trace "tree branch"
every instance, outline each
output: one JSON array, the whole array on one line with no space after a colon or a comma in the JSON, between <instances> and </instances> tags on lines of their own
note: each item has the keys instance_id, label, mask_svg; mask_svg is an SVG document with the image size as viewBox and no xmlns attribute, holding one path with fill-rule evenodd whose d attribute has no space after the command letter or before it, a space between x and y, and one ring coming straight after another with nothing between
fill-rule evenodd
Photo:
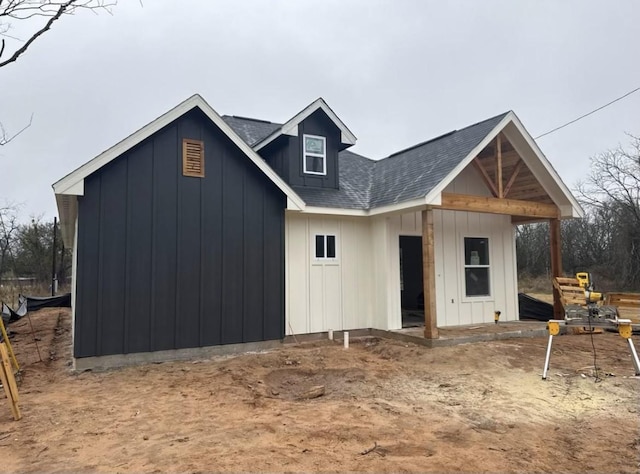
<instances>
[{"instance_id":1,"label":"tree branch","mask_svg":"<svg viewBox=\"0 0 640 474\"><path fill-rule=\"evenodd\" d=\"M17 60L19 56L21 56L36 39L50 29L53 23L63 15L70 5L71 5L78 0L68 0L68 1L60 5L58 10L47 22L42 28L32 35L22 47L15 51L13 55L7 60L0 62L0 67L5 66ZM3 42L3 50L4 48L4 40Z\"/></svg>"},{"instance_id":2,"label":"tree branch","mask_svg":"<svg viewBox=\"0 0 640 474\"><path fill-rule=\"evenodd\" d=\"M22 133L28 128L32 125L33 115L32 113L29 123L16 133L14 135L7 137L6 131L0 122L0 146L6 145Z\"/></svg>"}]
</instances>

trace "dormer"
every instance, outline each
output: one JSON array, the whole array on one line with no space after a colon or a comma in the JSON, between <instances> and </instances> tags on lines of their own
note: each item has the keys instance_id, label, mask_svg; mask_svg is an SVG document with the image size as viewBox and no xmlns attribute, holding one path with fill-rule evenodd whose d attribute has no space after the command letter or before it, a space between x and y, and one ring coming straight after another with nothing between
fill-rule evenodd
<instances>
[{"instance_id":1,"label":"dormer","mask_svg":"<svg viewBox=\"0 0 640 474\"><path fill-rule=\"evenodd\" d=\"M287 183L293 186L298 186L339 189L339 166L338 153L356 143L356 138L325 102L321 97L276 130L257 143L253 147Z\"/></svg>"}]
</instances>

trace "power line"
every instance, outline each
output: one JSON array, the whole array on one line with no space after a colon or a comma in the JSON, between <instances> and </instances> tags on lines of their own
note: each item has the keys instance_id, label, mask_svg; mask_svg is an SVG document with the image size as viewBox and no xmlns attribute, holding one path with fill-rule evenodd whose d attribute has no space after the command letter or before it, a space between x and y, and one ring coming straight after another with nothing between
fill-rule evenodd
<instances>
[{"instance_id":1,"label":"power line","mask_svg":"<svg viewBox=\"0 0 640 474\"><path fill-rule=\"evenodd\" d=\"M535 138L536 140L552 133L576 122L605 108L615 103L640 90L640 87L638 87L615 99L610 102L595 109L581 116L562 125L555 128L536 137Z\"/></svg>"}]
</instances>

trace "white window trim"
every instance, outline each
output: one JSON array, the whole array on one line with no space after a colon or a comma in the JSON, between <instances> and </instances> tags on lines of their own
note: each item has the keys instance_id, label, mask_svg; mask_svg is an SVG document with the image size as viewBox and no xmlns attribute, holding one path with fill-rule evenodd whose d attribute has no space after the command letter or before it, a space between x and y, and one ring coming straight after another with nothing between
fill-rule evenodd
<instances>
[{"instance_id":1,"label":"white window trim","mask_svg":"<svg viewBox=\"0 0 640 474\"><path fill-rule=\"evenodd\" d=\"M494 290L492 265L493 259L491 242L492 238L486 235L470 234L461 235L460 244L461 242L462 271L460 275L461 289L461 302L472 302L495 301ZM466 289L466 281L465 270L468 268L489 268L489 295L468 296ZM474 238L485 239L488 241L489 265L466 265L465 244L465 238Z\"/></svg>"},{"instance_id":2,"label":"white window trim","mask_svg":"<svg viewBox=\"0 0 640 474\"><path fill-rule=\"evenodd\" d=\"M303 161L303 170L305 174L318 175L326 176L326 163L327 159L326 154L327 154L326 143L326 137L307 134L303 134L303 155L302 153ZM323 171L321 172L311 171L307 170L307 163L306 156L323 157ZM320 154L321 153L307 152L306 149L306 137L310 138L322 140L324 153Z\"/></svg>"},{"instance_id":3,"label":"white window trim","mask_svg":"<svg viewBox=\"0 0 640 474\"><path fill-rule=\"evenodd\" d=\"M338 236L334 233L313 233L311 241L311 251L312 261L318 264L324 263L325 264L334 264L338 263L339 259L339 253ZM327 242L327 236L333 236L335 241L335 257L316 257L316 237L321 236L324 238L324 244L325 254L326 256Z\"/></svg>"}]
</instances>

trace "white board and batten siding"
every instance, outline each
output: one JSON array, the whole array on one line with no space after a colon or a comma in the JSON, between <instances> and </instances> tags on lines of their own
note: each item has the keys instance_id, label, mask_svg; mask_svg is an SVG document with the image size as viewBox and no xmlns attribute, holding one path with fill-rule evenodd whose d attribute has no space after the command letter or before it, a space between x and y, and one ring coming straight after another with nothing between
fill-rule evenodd
<instances>
[{"instance_id":1,"label":"white board and batten siding","mask_svg":"<svg viewBox=\"0 0 640 474\"><path fill-rule=\"evenodd\" d=\"M285 217L285 250L286 256L285 289L286 335L322 332L329 330L346 330L372 327L372 317L374 298L371 225L369 218L356 218L298 215L292 212ZM315 259L315 235L336 235L336 259Z\"/></svg>"},{"instance_id":2,"label":"white board and batten siding","mask_svg":"<svg viewBox=\"0 0 640 474\"><path fill-rule=\"evenodd\" d=\"M354 217L316 216L291 213L286 215L286 334L298 334L365 328L390 330L402 328L399 251L400 235L422 236L421 211L392 216ZM434 216L437 326L442 327L493 322L495 310L501 312L501 321L518 320L515 229L509 216L459 211L435 210ZM465 297L464 242L465 237L489 238L490 297ZM468 167L446 188L447 192L485 196L490 194L474 168ZM315 235L336 235L336 258L331 260L315 259Z\"/></svg>"},{"instance_id":3,"label":"white board and batten siding","mask_svg":"<svg viewBox=\"0 0 640 474\"><path fill-rule=\"evenodd\" d=\"M445 326L493 322L494 318L494 311L501 311L500 321L513 321L518 319L517 275L515 227L511 222L511 216L485 213L438 211L435 216L435 229L436 255L441 255L440 262L436 258L437 289L438 324ZM464 263L464 237L489 237L490 265L490 297L482 298L465 298ZM485 196L491 196L475 168L470 165L446 188L445 192ZM458 272L451 272L448 262L453 261L454 255L457 260L453 266Z\"/></svg>"},{"instance_id":4,"label":"white board and batten siding","mask_svg":"<svg viewBox=\"0 0 640 474\"><path fill-rule=\"evenodd\" d=\"M511 216L482 213L440 210L436 209L434 213L434 222L437 326L442 327L493 322L495 310L501 312L500 321L518 320L517 292L517 278L515 240L515 229L511 222ZM466 297L464 263L464 237L489 238L490 286L490 297ZM395 263L399 258L399 235L422 236L421 211L388 218L390 238L390 265L395 265L392 271L399 273L399 265ZM446 192L484 196L490 195L474 168L468 167L446 188ZM396 313L389 316L391 328L400 327L401 316L399 306L400 285L395 279L389 281L396 286L392 293L398 295L398 302L393 304Z\"/></svg>"}]
</instances>

